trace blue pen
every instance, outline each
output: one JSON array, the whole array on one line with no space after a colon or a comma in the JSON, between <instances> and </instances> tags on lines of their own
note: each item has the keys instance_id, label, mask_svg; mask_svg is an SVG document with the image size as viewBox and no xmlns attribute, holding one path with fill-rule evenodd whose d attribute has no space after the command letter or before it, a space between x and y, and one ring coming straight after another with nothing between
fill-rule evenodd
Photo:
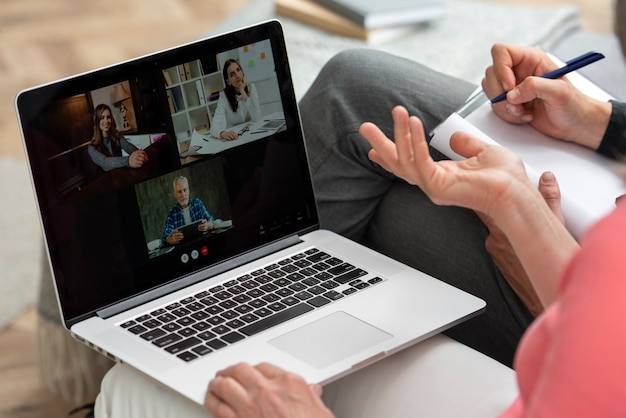
<instances>
[{"instance_id":1,"label":"blue pen","mask_svg":"<svg viewBox=\"0 0 626 418\"><path fill-rule=\"evenodd\" d=\"M603 54L591 51L566 62L566 65L543 75L542 78L553 79L557 79L573 71L577 70L601 59L606 58ZM507 92L505 92L491 100L492 105L505 100Z\"/></svg>"}]
</instances>

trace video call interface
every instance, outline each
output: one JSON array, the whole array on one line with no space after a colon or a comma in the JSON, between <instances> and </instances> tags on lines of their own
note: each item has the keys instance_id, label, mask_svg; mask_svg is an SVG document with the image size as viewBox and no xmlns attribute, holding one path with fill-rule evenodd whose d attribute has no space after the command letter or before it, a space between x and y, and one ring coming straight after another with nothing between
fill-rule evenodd
<instances>
[{"instance_id":1,"label":"video call interface","mask_svg":"<svg viewBox=\"0 0 626 418\"><path fill-rule=\"evenodd\" d=\"M191 48L177 62L168 57L155 69L99 87L63 96L57 94L35 110L24 133L31 160L53 262L61 288L60 297L70 300L75 312L64 312L70 316L109 302L100 298L104 288L118 291L116 298L162 284L173 277L192 272L316 222L308 176L301 163L305 153L297 124L288 117L295 114L295 101L284 104L280 86L286 74L275 63L273 46L268 38L211 54ZM63 284L71 282L77 293L63 292ZM86 76L90 85L99 78ZM233 112L233 101L239 109Z\"/></svg>"}]
</instances>

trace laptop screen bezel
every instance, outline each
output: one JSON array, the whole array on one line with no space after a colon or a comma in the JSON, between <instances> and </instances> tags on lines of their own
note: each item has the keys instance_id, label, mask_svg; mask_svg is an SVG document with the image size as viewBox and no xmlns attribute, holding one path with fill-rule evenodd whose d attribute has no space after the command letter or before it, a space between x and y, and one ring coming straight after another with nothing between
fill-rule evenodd
<instances>
[{"instance_id":1,"label":"laptop screen bezel","mask_svg":"<svg viewBox=\"0 0 626 418\"><path fill-rule=\"evenodd\" d=\"M286 134L297 148L303 167L303 192L308 208L307 219L292 228L286 228L278 234L261 239L253 247L240 249L242 254L256 251L261 247L274 245L279 240L306 233L319 227L318 217L312 185L306 162L306 151L282 28L278 21L272 20L224 34L204 39L121 63L85 73L23 91L16 97L16 108L17 112L44 233L45 242L56 287L65 326L69 328L74 324L116 303L147 293L158 295L157 288L171 288L171 283L183 276L202 276L195 273L205 270L210 271L215 265L231 261L237 254L231 254L207 264L198 263L177 269L177 275L132 288L130 292L113 292L114 298L100 298L97 303L83 303L67 290L67 266L61 266L54 238L50 232L52 223L57 221L48 204L50 195L48 174L42 161L44 157L36 139L26 131L42 106L61 98L65 98L153 71L157 71L196 59L209 51L216 53L270 39L286 125Z\"/></svg>"}]
</instances>

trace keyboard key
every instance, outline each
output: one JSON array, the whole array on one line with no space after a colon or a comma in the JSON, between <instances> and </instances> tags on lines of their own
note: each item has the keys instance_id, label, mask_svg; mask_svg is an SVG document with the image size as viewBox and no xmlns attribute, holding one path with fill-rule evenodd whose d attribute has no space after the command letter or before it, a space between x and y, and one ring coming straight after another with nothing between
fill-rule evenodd
<instances>
[{"instance_id":1,"label":"keyboard key","mask_svg":"<svg viewBox=\"0 0 626 418\"><path fill-rule=\"evenodd\" d=\"M186 351L177 355L178 358L187 362L191 361L198 358L198 356L190 352Z\"/></svg>"},{"instance_id":2,"label":"keyboard key","mask_svg":"<svg viewBox=\"0 0 626 418\"><path fill-rule=\"evenodd\" d=\"M171 312L172 314L178 317L183 317L190 314L191 312L190 310L180 307L182 308L178 308L171 310Z\"/></svg>"},{"instance_id":3,"label":"keyboard key","mask_svg":"<svg viewBox=\"0 0 626 418\"><path fill-rule=\"evenodd\" d=\"M243 304L245 305L236 306L238 307L234 308L239 314L243 314L251 312L253 309L251 306L247 305Z\"/></svg>"},{"instance_id":4,"label":"keyboard key","mask_svg":"<svg viewBox=\"0 0 626 418\"><path fill-rule=\"evenodd\" d=\"M194 314L189 315L196 320L199 321L203 320L209 317L210 315L204 311L199 311L197 312L192 313Z\"/></svg>"},{"instance_id":5,"label":"keyboard key","mask_svg":"<svg viewBox=\"0 0 626 418\"><path fill-rule=\"evenodd\" d=\"M227 342L232 344L245 338L245 336L237 332L233 332L222 336L221 339L222 339Z\"/></svg>"},{"instance_id":6,"label":"keyboard key","mask_svg":"<svg viewBox=\"0 0 626 418\"><path fill-rule=\"evenodd\" d=\"M321 281L314 277L309 277L305 279L300 283L307 285L308 286L313 286L319 284L320 282Z\"/></svg>"},{"instance_id":7,"label":"keyboard key","mask_svg":"<svg viewBox=\"0 0 626 418\"><path fill-rule=\"evenodd\" d=\"M377 277L372 278L368 280L368 283L373 284L379 283L383 281L383 279L377 276Z\"/></svg>"},{"instance_id":8,"label":"keyboard key","mask_svg":"<svg viewBox=\"0 0 626 418\"><path fill-rule=\"evenodd\" d=\"M213 325L217 325L222 323L226 321L226 319L220 316L215 316L208 319L207 322Z\"/></svg>"},{"instance_id":9,"label":"keyboard key","mask_svg":"<svg viewBox=\"0 0 626 418\"><path fill-rule=\"evenodd\" d=\"M324 288L319 286L314 286L310 288L309 287L308 291L313 294L316 295L322 294L328 290Z\"/></svg>"},{"instance_id":10,"label":"keyboard key","mask_svg":"<svg viewBox=\"0 0 626 418\"><path fill-rule=\"evenodd\" d=\"M191 349L191 351L200 356L203 356L212 352L213 350L208 347L204 345L200 345L195 347Z\"/></svg>"},{"instance_id":11,"label":"keyboard key","mask_svg":"<svg viewBox=\"0 0 626 418\"><path fill-rule=\"evenodd\" d=\"M352 265L348 263L344 263L330 269L327 273L337 276L343 274L347 272L355 269L356 268Z\"/></svg>"},{"instance_id":12,"label":"keyboard key","mask_svg":"<svg viewBox=\"0 0 626 418\"><path fill-rule=\"evenodd\" d=\"M182 328L182 326L176 323L170 323L163 325L161 328L169 332L172 332L178 330Z\"/></svg>"},{"instance_id":13,"label":"keyboard key","mask_svg":"<svg viewBox=\"0 0 626 418\"><path fill-rule=\"evenodd\" d=\"M345 296L341 293L332 290L330 291L325 293L324 296L329 299L333 300L337 300Z\"/></svg>"},{"instance_id":14,"label":"keyboard key","mask_svg":"<svg viewBox=\"0 0 626 418\"><path fill-rule=\"evenodd\" d=\"M301 300L305 300L310 298L313 297L313 294L312 294L307 291L302 291L297 293L293 296Z\"/></svg>"},{"instance_id":15,"label":"keyboard key","mask_svg":"<svg viewBox=\"0 0 626 418\"><path fill-rule=\"evenodd\" d=\"M195 337L191 337L172 345L166 347L165 350L173 354L175 354L186 350L192 347L201 343L201 340Z\"/></svg>"},{"instance_id":16,"label":"keyboard key","mask_svg":"<svg viewBox=\"0 0 626 418\"><path fill-rule=\"evenodd\" d=\"M308 300L307 303L308 303L315 307L320 307L327 304L331 302L329 299L325 298L322 296L317 296L313 298Z\"/></svg>"},{"instance_id":17,"label":"keyboard key","mask_svg":"<svg viewBox=\"0 0 626 418\"><path fill-rule=\"evenodd\" d=\"M286 297L291 295L295 292L293 290L286 288L280 288L282 289L278 289L275 293L280 296L282 297Z\"/></svg>"},{"instance_id":18,"label":"keyboard key","mask_svg":"<svg viewBox=\"0 0 626 418\"><path fill-rule=\"evenodd\" d=\"M205 312L211 315L215 315L220 313L224 311L224 309L219 306L212 306L205 309Z\"/></svg>"},{"instance_id":19,"label":"keyboard key","mask_svg":"<svg viewBox=\"0 0 626 418\"><path fill-rule=\"evenodd\" d=\"M188 337L193 335L196 334L197 331L195 329L191 328L184 328L180 330L179 329L178 334L184 337Z\"/></svg>"},{"instance_id":20,"label":"keyboard key","mask_svg":"<svg viewBox=\"0 0 626 418\"><path fill-rule=\"evenodd\" d=\"M289 286L289 288L297 292L305 289L308 287L304 284L304 280L303 283L294 283Z\"/></svg>"},{"instance_id":21,"label":"keyboard key","mask_svg":"<svg viewBox=\"0 0 626 418\"><path fill-rule=\"evenodd\" d=\"M306 259L311 262L314 263L327 259L332 257L330 255L324 252L320 251L319 251L314 254L307 257Z\"/></svg>"},{"instance_id":22,"label":"keyboard key","mask_svg":"<svg viewBox=\"0 0 626 418\"><path fill-rule=\"evenodd\" d=\"M220 316L221 316L226 319L232 319L237 317L238 315L239 314L235 311L231 310L223 312Z\"/></svg>"},{"instance_id":23,"label":"keyboard key","mask_svg":"<svg viewBox=\"0 0 626 418\"><path fill-rule=\"evenodd\" d=\"M202 304L196 301L195 301L186 305L186 308L192 311L193 312L198 311L205 308L204 304Z\"/></svg>"},{"instance_id":24,"label":"keyboard key","mask_svg":"<svg viewBox=\"0 0 626 418\"><path fill-rule=\"evenodd\" d=\"M325 288L330 290L335 288L339 286L339 285L340 284L333 280L330 280L323 282L321 285Z\"/></svg>"},{"instance_id":25,"label":"keyboard key","mask_svg":"<svg viewBox=\"0 0 626 418\"><path fill-rule=\"evenodd\" d=\"M282 310L286 308L286 305L283 304L279 302L275 302L270 304L269 303L268 308L271 310L275 312Z\"/></svg>"},{"instance_id":26,"label":"keyboard key","mask_svg":"<svg viewBox=\"0 0 626 418\"><path fill-rule=\"evenodd\" d=\"M176 321L179 325L184 326L188 326L196 322L195 321L193 318L189 317L185 317Z\"/></svg>"},{"instance_id":27,"label":"keyboard key","mask_svg":"<svg viewBox=\"0 0 626 418\"><path fill-rule=\"evenodd\" d=\"M259 317L253 314L246 314L240 317L241 320L247 323L250 323L255 321L259 319Z\"/></svg>"},{"instance_id":28,"label":"keyboard key","mask_svg":"<svg viewBox=\"0 0 626 418\"><path fill-rule=\"evenodd\" d=\"M198 331L204 331L210 328L210 326L208 323L202 322L198 322L194 324L193 323L192 328Z\"/></svg>"},{"instance_id":29,"label":"keyboard key","mask_svg":"<svg viewBox=\"0 0 626 418\"><path fill-rule=\"evenodd\" d=\"M257 299L250 301L248 305L249 305L253 308L259 308L263 306L267 305L267 302L261 299Z\"/></svg>"},{"instance_id":30,"label":"keyboard key","mask_svg":"<svg viewBox=\"0 0 626 418\"><path fill-rule=\"evenodd\" d=\"M211 296L210 296L200 299L200 302L207 306L211 306L219 302L219 300Z\"/></svg>"},{"instance_id":31,"label":"keyboard key","mask_svg":"<svg viewBox=\"0 0 626 418\"><path fill-rule=\"evenodd\" d=\"M142 325L150 329L158 327L163 324L161 322L155 319L149 319L149 320L142 322Z\"/></svg>"},{"instance_id":32,"label":"keyboard key","mask_svg":"<svg viewBox=\"0 0 626 418\"><path fill-rule=\"evenodd\" d=\"M162 309L158 309L150 313L152 316L157 317L161 315L166 314L167 312L165 309L161 308Z\"/></svg>"},{"instance_id":33,"label":"keyboard key","mask_svg":"<svg viewBox=\"0 0 626 418\"><path fill-rule=\"evenodd\" d=\"M141 325L136 325L129 328L127 330L134 334L140 334L147 331L148 329L145 327Z\"/></svg>"},{"instance_id":34,"label":"keyboard key","mask_svg":"<svg viewBox=\"0 0 626 418\"><path fill-rule=\"evenodd\" d=\"M242 321L238 319L234 319L234 320L227 322L228 323L224 324L233 329L236 329L245 325L246 324Z\"/></svg>"},{"instance_id":35,"label":"keyboard key","mask_svg":"<svg viewBox=\"0 0 626 418\"><path fill-rule=\"evenodd\" d=\"M218 339L214 339L206 343L208 346L216 350L220 349L227 346L228 345L224 342Z\"/></svg>"},{"instance_id":36,"label":"keyboard key","mask_svg":"<svg viewBox=\"0 0 626 418\"><path fill-rule=\"evenodd\" d=\"M162 336L167 334L166 331L165 331L161 329L157 328L149 331L140 335L140 337L146 340L147 341L151 341Z\"/></svg>"},{"instance_id":37,"label":"keyboard key","mask_svg":"<svg viewBox=\"0 0 626 418\"><path fill-rule=\"evenodd\" d=\"M195 298L199 300L200 299L207 297L210 293L209 292L205 290L206 291L202 291L194 295Z\"/></svg>"},{"instance_id":38,"label":"keyboard key","mask_svg":"<svg viewBox=\"0 0 626 418\"><path fill-rule=\"evenodd\" d=\"M300 300L291 296L289 296L281 300L281 303L286 304L284 305L290 306L294 305L300 302Z\"/></svg>"},{"instance_id":39,"label":"keyboard key","mask_svg":"<svg viewBox=\"0 0 626 418\"><path fill-rule=\"evenodd\" d=\"M355 269L348 272L338 276L334 278L334 280L342 284L348 283L349 282L356 278L361 277L367 274L368 273L360 269Z\"/></svg>"},{"instance_id":40,"label":"keyboard key","mask_svg":"<svg viewBox=\"0 0 626 418\"><path fill-rule=\"evenodd\" d=\"M271 315L273 312L270 310L265 308L261 308L254 311L254 314L261 317L265 317Z\"/></svg>"},{"instance_id":41,"label":"keyboard key","mask_svg":"<svg viewBox=\"0 0 626 418\"><path fill-rule=\"evenodd\" d=\"M302 302L301 304L295 305L275 314L266 317L254 323L240 329L239 332L245 335L250 336L262 331L301 315L314 309L313 307Z\"/></svg>"},{"instance_id":42,"label":"keyboard key","mask_svg":"<svg viewBox=\"0 0 626 418\"><path fill-rule=\"evenodd\" d=\"M217 337L217 335L209 331L205 331L198 334L196 336L204 340L211 340Z\"/></svg>"},{"instance_id":43,"label":"keyboard key","mask_svg":"<svg viewBox=\"0 0 626 418\"><path fill-rule=\"evenodd\" d=\"M219 325L215 327L211 330L211 331L217 334L224 334L232 330L224 325Z\"/></svg>"},{"instance_id":44,"label":"keyboard key","mask_svg":"<svg viewBox=\"0 0 626 418\"><path fill-rule=\"evenodd\" d=\"M183 339L183 337L177 334L170 334L152 341L152 343L162 348L172 344Z\"/></svg>"},{"instance_id":45,"label":"keyboard key","mask_svg":"<svg viewBox=\"0 0 626 418\"><path fill-rule=\"evenodd\" d=\"M175 320L177 317L168 313L166 313L157 317L157 319L163 323L167 323Z\"/></svg>"}]
</instances>

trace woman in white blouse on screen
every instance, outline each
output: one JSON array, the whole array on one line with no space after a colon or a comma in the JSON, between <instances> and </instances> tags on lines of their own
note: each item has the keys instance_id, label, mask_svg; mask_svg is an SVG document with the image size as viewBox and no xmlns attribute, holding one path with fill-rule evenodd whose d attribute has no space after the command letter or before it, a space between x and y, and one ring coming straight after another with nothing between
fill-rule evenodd
<instances>
[{"instance_id":1,"label":"woman in white blouse on screen","mask_svg":"<svg viewBox=\"0 0 626 418\"><path fill-rule=\"evenodd\" d=\"M210 132L215 137L226 140L236 140L239 136L238 132L228 129L234 126L249 121L256 121L260 119L261 114L257 90L254 85L249 83L241 66L237 60L230 59L225 62L222 71L223 76L226 86L219 98L217 106L212 122Z\"/></svg>"}]
</instances>

